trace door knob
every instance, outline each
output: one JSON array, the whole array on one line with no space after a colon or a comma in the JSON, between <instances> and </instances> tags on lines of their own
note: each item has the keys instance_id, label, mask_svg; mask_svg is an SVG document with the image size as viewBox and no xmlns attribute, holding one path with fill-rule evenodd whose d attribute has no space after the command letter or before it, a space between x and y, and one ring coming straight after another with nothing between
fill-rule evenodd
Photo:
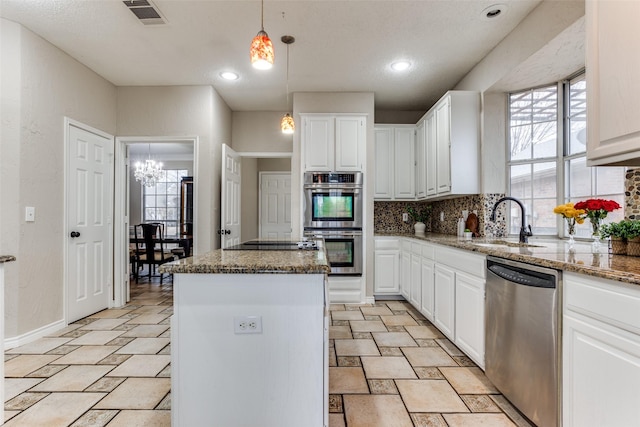
<instances>
[{"instance_id":1,"label":"door knob","mask_svg":"<svg viewBox=\"0 0 640 427\"><path fill-rule=\"evenodd\" d=\"M73 230L70 234L71 239L72 238L76 238L80 236L80 232L74 231Z\"/></svg>"},{"instance_id":2,"label":"door knob","mask_svg":"<svg viewBox=\"0 0 640 427\"><path fill-rule=\"evenodd\" d=\"M227 229L225 231L224 229L224 234L229 235L227 234L231 234L231 231Z\"/></svg>"}]
</instances>

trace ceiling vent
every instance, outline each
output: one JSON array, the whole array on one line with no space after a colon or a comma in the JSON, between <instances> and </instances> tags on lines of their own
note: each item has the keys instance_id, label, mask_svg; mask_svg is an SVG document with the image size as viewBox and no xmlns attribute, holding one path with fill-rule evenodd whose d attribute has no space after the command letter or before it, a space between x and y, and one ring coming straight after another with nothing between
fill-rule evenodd
<instances>
[{"instance_id":1,"label":"ceiling vent","mask_svg":"<svg viewBox=\"0 0 640 427\"><path fill-rule=\"evenodd\" d=\"M139 20L139 21L145 25L157 25L166 24L166 21L156 6L149 0L124 0L123 2L129 9Z\"/></svg>"}]
</instances>

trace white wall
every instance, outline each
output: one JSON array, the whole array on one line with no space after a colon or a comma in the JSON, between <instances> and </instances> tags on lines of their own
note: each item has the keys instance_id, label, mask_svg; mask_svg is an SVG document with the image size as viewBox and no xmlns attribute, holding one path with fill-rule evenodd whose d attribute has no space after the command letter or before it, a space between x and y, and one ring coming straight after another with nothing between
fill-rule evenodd
<instances>
[{"instance_id":1,"label":"white wall","mask_svg":"<svg viewBox=\"0 0 640 427\"><path fill-rule=\"evenodd\" d=\"M0 253L16 255L17 261L8 265L6 271L5 306L5 338L12 338L62 320L64 316L64 271L63 256L67 241L64 231L64 116L112 134L116 132L116 87L51 44L20 25L0 18L2 51L2 141L0 145L1 200ZM36 210L36 222L24 223L24 206L34 206Z\"/></svg>"},{"instance_id":2,"label":"white wall","mask_svg":"<svg viewBox=\"0 0 640 427\"><path fill-rule=\"evenodd\" d=\"M194 227L194 250L196 254L220 247L220 239L216 232L220 227L220 195L221 147L223 143L231 144L231 110L211 86L172 86L170 87L118 87L117 92L117 134L122 137L141 136L196 136L197 142L194 151L195 156L194 173L194 189L196 196Z\"/></svg>"},{"instance_id":3,"label":"white wall","mask_svg":"<svg viewBox=\"0 0 640 427\"><path fill-rule=\"evenodd\" d=\"M292 152L293 136L281 133L280 122L285 112L277 112L267 111L265 112L233 112L232 117L232 142L231 147L237 152Z\"/></svg>"}]
</instances>

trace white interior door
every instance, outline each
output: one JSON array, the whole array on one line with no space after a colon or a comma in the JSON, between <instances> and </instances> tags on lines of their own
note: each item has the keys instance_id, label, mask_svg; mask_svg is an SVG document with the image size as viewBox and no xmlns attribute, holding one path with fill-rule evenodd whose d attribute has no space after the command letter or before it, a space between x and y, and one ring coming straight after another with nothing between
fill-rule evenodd
<instances>
[{"instance_id":1,"label":"white interior door","mask_svg":"<svg viewBox=\"0 0 640 427\"><path fill-rule=\"evenodd\" d=\"M241 157L233 150L225 144L222 145L222 164L221 225L221 247L225 248L229 246L240 244L240 205L241 171Z\"/></svg>"},{"instance_id":2,"label":"white interior door","mask_svg":"<svg viewBox=\"0 0 640 427\"><path fill-rule=\"evenodd\" d=\"M291 173L283 173L261 172L260 177L260 238L265 239L291 240Z\"/></svg>"},{"instance_id":3,"label":"white interior door","mask_svg":"<svg viewBox=\"0 0 640 427\"><path fill-rule=\"evenodd\" d=\"M112 177L114 146L113 138L83 129L73 124L68 124L67 206L67 282L67 322L72 322L104 309L108 308L112 279Z\"/></svg>"}]
</instances>

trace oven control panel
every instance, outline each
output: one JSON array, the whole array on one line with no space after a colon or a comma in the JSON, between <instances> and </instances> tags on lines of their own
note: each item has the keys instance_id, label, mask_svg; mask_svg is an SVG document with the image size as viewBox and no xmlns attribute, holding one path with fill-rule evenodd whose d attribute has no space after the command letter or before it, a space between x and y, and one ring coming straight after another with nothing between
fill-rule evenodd
<instances>
[{"instance_id":1,"label":"oven control panel","mask_svg":"<svg viewBox=\"0 0 640 427\"><path fill-rule=\"evenodd\" d=\"M362 185L362 172L306 172L304 182L306 184L321 184L325 183L330 184L349 184Z\"/></svg>"}]
</instances>

